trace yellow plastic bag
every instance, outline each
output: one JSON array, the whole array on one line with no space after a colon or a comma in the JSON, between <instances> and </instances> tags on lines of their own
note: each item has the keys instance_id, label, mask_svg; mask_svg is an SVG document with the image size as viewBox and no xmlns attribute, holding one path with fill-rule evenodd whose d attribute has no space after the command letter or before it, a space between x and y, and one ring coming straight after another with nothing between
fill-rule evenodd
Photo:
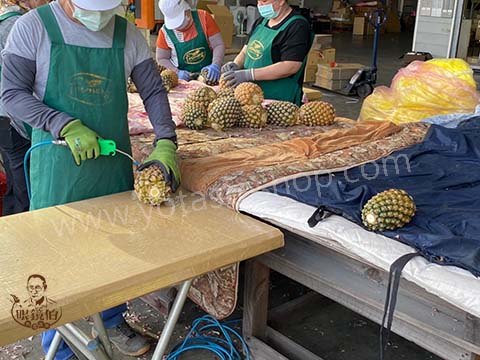
<instances>
[{"instance_id":1,"label":"yellow plastic bag","mask_svg":"<svg viewBox=\"0 0 480 360\"><path fill-rule=\"evenodd\" d=\"M360 115L359 120L363 121L368 120L389 120L396 124L419 121L432 116L456 113L473 113L480 100L480 95L477 91L472 69L466 62L460 59L435 59L425 62L415 61L407 67L400 70L394 78L390 88L383 86L376 88L372 95L365 99Z\"/></svg>"}]
</instances>

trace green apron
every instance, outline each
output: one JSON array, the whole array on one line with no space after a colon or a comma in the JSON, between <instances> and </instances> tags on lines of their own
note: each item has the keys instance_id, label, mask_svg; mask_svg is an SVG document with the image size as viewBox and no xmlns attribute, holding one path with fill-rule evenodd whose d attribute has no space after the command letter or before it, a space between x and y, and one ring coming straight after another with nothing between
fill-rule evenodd
<instances>
[{"instance_id":1,"label":"green apron","mask_svg":"<svg viewBox=\"0 0 480 360\"><path fill-rule=\"evenodd\" d=\"M303 17L299 15L294 15L277 30L272 29L267 26L268 19L264 19L256 28L249 40L247 47L247 52L244 64L244 69L253 69L265 67L273 64L272 55L272 44L277 35L285 29L293 21L299 19L307 20ZM266 99L289 101L300 105L302 98L302 89L299 84L299 80L303 73L307 59L305 59L300 69L293 75L289 77L275 80L265 81L255 81L263 90Z\"/></svg>"},{"instance_id":2,"label":"green apron","mask_svg":"<svg viewBox=\"0 0 480 360\"><path fill-rule=\"evenodd\" d=\"M2 15L0 15L0 23L7 19L8 19L15 16L19 16L23 15L19 12L13 11L11 12L9 12ZM1 78L2 67L0 64L0 76ZM3 113L3 108L2 111Z\"/></svg>"},{"instance_id":3,"label":"green apron","mask_svg":"<svg viewBox=\"0 0 480 360\"><path fill-rule=\"evenodd\" d=\"M12 17L18 16L22 16L23 14L19 12L15 11L13 11L4 14L0 16L0 22L1 22ZM25 130L26 134L24 134L28 136L28 138L31 138L31 128L28 124L24 123L23 122L23 126ZM0 75L1 77L2 68L1 64L0 67Z\"/></svg>"},{"instance_id":4,"label":"green apron","mask_svg":"<svg viewBox=\"0 0 480 360\"><path fill-rule=\"evenodd\" d=\"M127 117L128 105L124 66L124 50L127 24L124 18L116 16L112 48L90 48L65 44L62 33L51 9L48 5L37 9L51 41L50 65L46 91L43 101L47 106L77 118L103 138L114 140L119 149L131 153ZM32 153L30 164L30 175L32 192L31 210L67 203L129 190L133 189L133 176L132 163L128 158L118 155L111 157L101 156L97 159L82 162L81 166L76 166L70 151L67 147L55 145L47 145L35 149ZM32 144L54 139L49 133L34 128L32 135Z\"/></svg>"},{"instance_id":5,"label":"green apron","mask_svg":"<svg viewBox=\"0 0 480 360\"><path fill-rule=\"evenodd\" d=\"M191 11L197 33L196 37L188 41L180 42L173 31L164 27L167 34L174 45L178 60L178 68L192 73L196 73L200 72L202 68L211 64L212 63L213 55L202 27L198 14L196 10Z\"/></svg>"},{"instance_id":6,"label":"green apron","mask_svg":"<svg viewBox=\"0 0 480 360\"><path fill-rule=\"evenodd\" d=\"M22 13L14 11L3 14L3 15L0 16L0 22L12 17L17 16L22 16Z\"/></svg>"},{"instance_id":7,"label":"green apron","mask_svg":"<svg viewBox=\"0 0 480 360\"><path fill-rule=\"evenodd\" d=\"M23 15L19 12L14 11L10 12L0 15L0 22L1 22L15 16L21 16ZM1 74L1 65L0 67L0 76Z\"/></svg>"}]
</instances>

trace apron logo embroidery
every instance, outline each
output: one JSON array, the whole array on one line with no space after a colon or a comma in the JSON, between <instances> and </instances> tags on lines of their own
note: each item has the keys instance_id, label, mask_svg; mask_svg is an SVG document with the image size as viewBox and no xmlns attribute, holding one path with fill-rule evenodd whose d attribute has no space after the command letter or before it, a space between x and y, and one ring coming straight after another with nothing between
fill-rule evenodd
<instances>
[{"instance_id":1,"label":"apron logo embroidery","mask_svg":"<svg viewBox=\"0 0 480 360\"><path fill-rule=\"evenodd\" d=\"M249 58L255 61L261 59L265 50L265 48L263 44L259 41L255 40L248 46L247 50L247 54Z\"/></svg>"},{"instance_id":2,"label":"apron logo embroidery","mask_svg":"<svg viewBox=\"0 0 480 360\"><path fill-rule=\"evenodd\" d=\"M205 47L201 47L199 48L193 49L189 51L184 54L184 59L185 63L192 65L201 63L206 57L207 55Z\"/></svg>"},{"instance_id":3,"label":"apron logo embroidery","mask_svg":"<svg viewBox=\"0 0 480 360\"><path fill-rule=\"evenodd\" d=\"M113 101L113 89L111 89L111 81L105 77L90 73L78 73L72 76L70 84L70 91L69 96L71 99L86 105L100 106L105 105Z\"/></svg>"},{"instance_id":4,"label":"apron logo embroidery","mask_svg":"<svg viewBox=\"0 0 480 360\"><path fill-rule=\"evenodd\" d=\"M40 329L48 329L58 322L62 316L62 311L56 302L46 296L47 288L47 283L44 276L37 274L33 274L28 277L27 284L27 290L30 297L22 302L16 295L10 294L12 304L11 315L16 322L22 326L35 330Z\"/></svg>"}]
</instances>

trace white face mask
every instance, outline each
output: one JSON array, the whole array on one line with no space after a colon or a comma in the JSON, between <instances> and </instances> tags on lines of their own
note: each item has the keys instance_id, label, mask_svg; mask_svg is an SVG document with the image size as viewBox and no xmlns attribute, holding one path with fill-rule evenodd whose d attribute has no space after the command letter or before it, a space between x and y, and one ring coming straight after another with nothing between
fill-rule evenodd
<instances>
[{"instance_id":1,"label":"white face mask","mask_svg":"<svg viewBox=\"0 0 480 360\"><path fill-rule=\"evenodd\" d=\"M87 28L92 31L100 31L108 24L115 14L115 9L110 10L106 11L93 11L81 9L75 6L74 9L73 17L80 21Z\"/></svg>"}]
</instances>

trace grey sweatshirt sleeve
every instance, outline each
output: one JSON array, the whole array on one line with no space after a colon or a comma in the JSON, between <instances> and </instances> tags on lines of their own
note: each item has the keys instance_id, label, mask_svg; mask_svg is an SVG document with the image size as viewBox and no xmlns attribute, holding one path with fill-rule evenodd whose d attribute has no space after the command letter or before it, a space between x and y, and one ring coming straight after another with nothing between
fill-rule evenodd
<instances>
[{"instance_id":1,"label":"grey sweatshirt sleeve","mask_svg":"<svg viewBox=\"0 0 480 360\"><path fill-rule=\"evenodd\" d=\"M163 66L166 68L171 69L177 71L177 69L172 63L170 60L171 56L171 50L162 49L157 47L156 52L156 60L158 64Z\"/></svg>"},{"instance_id":2,"label":"grey sweatshirt sleeve","mask_svg":"<svg viewBox=\"0 0 480 360\"><path fill-rule=\"evenodd\" d=\"M212 49L213 54L213 58L212 63L217 65L221 67L224 61L225 47L221 34L222 33L218 33L208 38L208 40Z\"/></svg>"},{"instance_id":3,"label":"grey sweatshirt sleeve","mask_svg":"<svg viewBox=\"0 0 480 360\"><path fill-rule=\"evenodd\" d=\"M133 68L131 77L138 90L150 119L156 136L156 140L163 139L170 139L176 143L176 126L172 119L171 109L168 100L167 94L153 59L148 59Z\"/></svg>"},{"instance_id":4,"label":"grey sweatshirt sleeve","mask_svg":"<svg viewBox=\"0 0 480 360\"><path fill-rule=\"evenodd\" d=\"M19 119L28 124L33 128L42 129L43 131L50 132L54 138L59 139L61 131L66 124L75 118L65 113L53 109L44 104L33 95L33 90L36 73L36 62L10 53L7 53L3 58L2 74L1 81L2 86L1 97L6 112L14 119Z\"/></svg>"}]
</instances>

